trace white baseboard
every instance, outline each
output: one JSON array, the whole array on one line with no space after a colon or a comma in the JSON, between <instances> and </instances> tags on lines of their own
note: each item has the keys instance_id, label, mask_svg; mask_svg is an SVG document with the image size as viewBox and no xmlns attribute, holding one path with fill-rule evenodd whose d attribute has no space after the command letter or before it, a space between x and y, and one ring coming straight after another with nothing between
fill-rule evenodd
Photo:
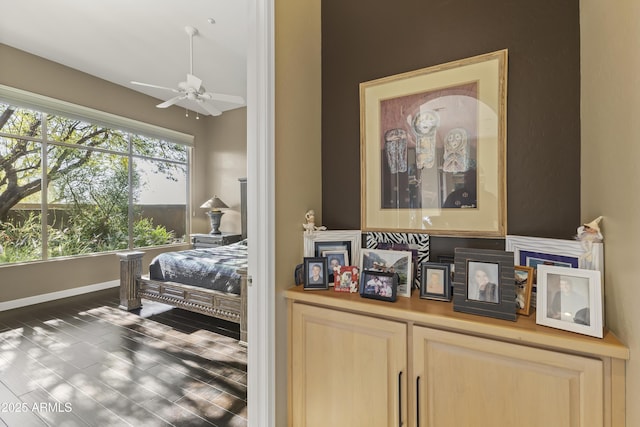
<instances>
[{"instance_id":1,"label":"white baseboard","mask_svg":"<svg viewBox=\"0 0 640 427\"><path fill-rule=\"evenodd\" d=\"M119 279L106 282L84 286L65 290L18 299L4 302L0 302L0 311L4 311L27 306L55 300L88 293L111 288L118 287L120 283Z\"/></svg>"}]
</instances>

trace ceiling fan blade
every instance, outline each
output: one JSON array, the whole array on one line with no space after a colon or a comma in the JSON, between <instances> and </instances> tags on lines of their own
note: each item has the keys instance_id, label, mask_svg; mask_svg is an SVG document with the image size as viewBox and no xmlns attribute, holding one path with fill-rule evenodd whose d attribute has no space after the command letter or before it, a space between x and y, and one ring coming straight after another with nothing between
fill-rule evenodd
<instances>
[{"instance_id":1,"label":"ceiling fan blade","mask_svg":"<svg viewBox=\"0 0 640 427\"><path fill-rule=\"evenodd\" d=\"M245 100L240 96L224 94L218 93L206 92L200 95L200 96L205 99L209 100L225 102L236 104L244 104Z\"/></svg>"},{"instance_id":2,"label":"ceiling fan blade","mask_svg":"<svg viewBox=\"0 0 640 427\"><path fill-rule=\"evenodd\" d=\"M222 112L212 105L207 103L208 102L200 102L201 106L210 114L213 116L218 116L222 114Z\"/></svg>"},{"instance_id":3,"label":"ceiling fan blade","mask_svg":"<svg viewBox=\"0 0 640 427\"><path fill-rule=\"evenodd\" d=\"M171 88L161 86L157 85L149 84L135 81L131 81L130 83L136 85L160 89L169 90L173 92L179 92L178 90Z\"/></svg>"},{"instance_id":4,"label":"ceiling fan blade","mask_svg":"<svg viewBox=\"0 0 640 427\"><path fill-rule=\"evenodd\" d=\"M187 74L187 80L186 82L188 87L195 89L195 92L199 90L202 84L202 80L195 76L191 74Z\"/></svg>"},{"instance_id":5,"label":"ceiling fan blade","mask_svg":"<svg viewBox=\"0 0 640 427\"><path fill-rule=\"evenodd\" d=\"M179 95L179 96L174 97L160 104L156 105L157 108L166 108L175 104L181 100L185 99L187 97L183 95Z\"/></svg>"}]
</instances>

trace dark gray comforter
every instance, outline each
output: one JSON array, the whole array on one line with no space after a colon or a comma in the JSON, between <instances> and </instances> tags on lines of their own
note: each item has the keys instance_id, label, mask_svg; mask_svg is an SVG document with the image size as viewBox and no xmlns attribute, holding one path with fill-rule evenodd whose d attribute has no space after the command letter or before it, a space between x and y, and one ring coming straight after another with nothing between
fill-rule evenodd
<instances>
[{"instance_id":1,"label":"dark gray comforter","mask_svg":"<svg viewBox=\"0 0 640 427\"><path fill-rule=\"evenodd\" d=\"M164 253L155 257L149 265L150 279L176 282L234 294L240 294L240 276L237 272L238 268L247 267L247 247L246 240L234 244L212 248L196 249Z\"/></svg>"}]
</instances>

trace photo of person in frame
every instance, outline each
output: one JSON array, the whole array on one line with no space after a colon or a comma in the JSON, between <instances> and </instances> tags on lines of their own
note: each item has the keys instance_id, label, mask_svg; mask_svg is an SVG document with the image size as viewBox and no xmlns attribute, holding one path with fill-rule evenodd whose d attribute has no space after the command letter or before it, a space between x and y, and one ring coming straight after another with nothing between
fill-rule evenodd
<instances>
[{"instance_id":1,"label":"photo of person in frame","mask_svg":"<svg viewBox=\"0 0 640 427\"><path fill-rule=\"evenodd\" d=\"M427 269L427 281L426 292L434 294L444 294L444 274L443 270L433 269Z\"/></svg>"},{"instance_id":2,"label":"photo of person in frame","mask_svg":"<svg viewBox=\"0 0 640 427\"><path fill-rule=\"evenodd\" d=\"M469 261L467 267L468 271L467 278L467 298L471 300L495 303L499 303L498 276L499 278L499 265L495 263L487 263L483 262Z\"/></svg>"},{"instance_id":3,"label":"photo of person in frame","mask_svg":"<svg viewBox=\"0 0 640 427\"><path fill-rule=\"evenodd\" d=\"M554 274L549 274L548 278L549 284L548 291L550 295L547 299L548 303L547 312L547 317L559 320L590 326L589 309L589 288L588 279Z\"/></svg>"},{"instance_id":4,"label":"photo of person in frame","mask_svg":"<svg viewBox=\"0 0 640 427\"><path fill-rule=\"evenodd\" d=\"M323 284L323 276L322 265L319 263L314 263L310 265L308 283L311 284Z\"/></svg>"}]
</instances>

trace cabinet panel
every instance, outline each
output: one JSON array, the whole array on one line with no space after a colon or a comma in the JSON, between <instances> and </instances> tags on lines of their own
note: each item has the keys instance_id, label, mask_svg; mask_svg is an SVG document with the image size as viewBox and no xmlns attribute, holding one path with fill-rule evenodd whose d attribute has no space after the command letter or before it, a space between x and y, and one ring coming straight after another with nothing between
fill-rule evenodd
<instances>
[{"instance_id":1,"label":"cabinet panel","mask_svg":"<svg viewBox=\"0 0 640 427\"><path fill-rule=\"evenodd\" d=\"M419 387L415 382L413 388L419 396L419 425L432 427L461 426L488 427L515 425L519 427L558 426L576 427L603 426L603 364L601 360L534 348L422 327L413 327L413 358L414 380L419 377Z\"/></svg>"},{"instance_id":2,"label":"cabinet panel","mask_svg":"<svg viewBox=\"0 0 640 427\"><path fill-rule=\"evenodd\" d=\"M369 427L381 427L398 426L400 415L406 422L406 400L407 324L294 303L291 312L291 379L290 400L292 420L291 425L298 427L356 426Z\"/></svg>"}]
</instances>

